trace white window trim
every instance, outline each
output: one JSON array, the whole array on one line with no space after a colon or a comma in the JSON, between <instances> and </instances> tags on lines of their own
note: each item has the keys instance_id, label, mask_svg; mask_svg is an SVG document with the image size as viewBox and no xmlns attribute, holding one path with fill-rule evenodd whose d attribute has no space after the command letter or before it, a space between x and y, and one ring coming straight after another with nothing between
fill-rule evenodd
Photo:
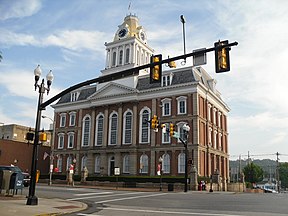
<instances>
[{"instance_id":1,"label":"white window trim","mask_svg":"<svg viewBox=\"0 0 288 216\"><path fill-rule=\"evenodd\" d=\"M123 173L128 174L130 173L130 164L129 166L130 161L129 163L130 158L129 154L125 155L124 154L123 161L123 168L122 166Z\"/></svg>"},{"instance_id":2,"label":"white window trim","mask_svg":"<svg viewBox=\"0 0 288 216\"><path fill-rule=\"evenodd\" d=\"M123 138L122 143L125 144L132 144L133 134L133 114L132 110L128 109L127 112L126 110L123 116L123 131L122 129L123 133L122 134ZM126 142L125 138L126 126L126 117L127 113L131 112L129 113L131 113L131 142L127 143L129 142Z\"/></svg>"},{"instance_id":3,"label":"white window trim","mask_svg":"<svg viewBox=\"0 0 288 216\"><path fill-rule=\"evenodd\" d=\"M105 117L103 113L99 113L96 118L96 124L95 137L95 141L94 145L97 146L101 146L103 145L104 129L104 121ZM98 144L98 121L101 116L103 117L103 123L102 138L101 144L102 145Z\"/></svg>"},{"instance_id":4,"label":"white window trim","mask_svg":"<svg viewBox=\"0 0 288 216\"><path fill-rule=\"evenodd\" d=\"M82 138L81 147L88 147L90 143L91 133L91 116L87 114L87 115L84 116L82 120ZM88 116L89 120L89 130L88 141L88 145L84 145L84 134L85 120Z\"/></svg>"},{"instance_id":5,"label":"white window trim","mask_svg":"<svg viewBox=\"0 0 288 216\"><path fill-rule=\"evenodd\" d=\"M140 173L143 174L148 174L149 170L149 159L148 155L144 154L143 153L140 157ZM141 166L144 167L144 162L143 164L144 160L143 161L144 156L146 160L147 157L147 165L146 163L147 167L147 171L142 169Z\"/></svg>"},{"instance_id":6,"label":"white window trim","mask_svg":"<svg viewBox=\"0 0 288 216\"><path fill-rule=\"evenodd\" d=\"M60 116L60 127L65 127L66 123L66 113L61 113ZM62 125L63 120L62 122L62 118L64 118L64 122Z\"/></svg>"},{"instance_id":7,"label":"white window trim","mask_svg":"<svg viewBox=\"0 0 288 216\"><path fill-rule=\"evenodd\" d=\"M68 171L70 166L72 163L72 157L70 154L67 158L66 163L66 171Z\"/></svg>"},{"instance_id":8,"label":"white window trim","mask_svg":"<svg viewBox=\"0 0 288 216\"><path fill-rule=\"evenodd\" d=\"M62 167L63 169L62 165L63 167L63 159L62 155L59 155L57 159L57 164L58 172L62 172Z\"/></svg>"},{"instance_id":9,"label":"white window trim","mask_svg":"<svg viewBox=\"0 0 288 216\"><path fill-rule=\"evenodd\" d=\"M119 122L118 113L115 111L114 111L110 114L109 119L109 138L108 145L113 146L117 145L118 141L118 120ZM115 113L117 117L116 133L116 142L115 144L111 144L111 140L112 142L111 138L112 122L112 117Z\"/></svg>"},{"instance_id":10,"label":"white window trim","mask_svg":"<svg viewBox=\"0 0 288 216\"><path fill-rule=\"evenodd\" d=\"M85 166L87 169L87 162L88 158L85 154L81 159L81 170L82 172Z\"/></svg>"},{"instance_id":11,"label":"white window trim","mask_svg":"<svg viewBox=\"0 0 288 216\"><path fill-rule=\"evenodd\" d=\"M74 132L69 132L68 134L67 132L68 138L67 148L72 149L70 148L74 148L75 134ZM70 140L72 136L72 147L68 145L70 145Z\"/></svg>"},{"instance_id":12,"label":"white window trim","mask_svg":"<svg viewBox=\"0 0 288 216\"><path fill-rule=\"evenodd\" d=\"M167 98L163 98L165 99L161 100L162 106L162 116L171 116L171 100L173 99ZM165 114L165 105L166 103L169 104L169 113L167 114Z\"/></svg>"},{"instance_id":13,"label":"white window trim","mask_svg":"<svg viewBox=\"0 0 288 216\"><path fill-rule=\"evenodd\" d=\"M185 153L181 152L178 156L178 174L184 174L185 173ZM181 162L181 157L184 163L182 165ZM182 158L183 156L184 158Z\"/></svg>"},{"instance_id":14,"label":"white window trim","mask_svg":"<svg viewBox=\"0 0 288 216\"><path fill-rule=\"evenodd\" d=\"M69 115L69 126L75 126L76 124L76 112L72 111L74 112L70 112ZM74 116L74 124L71 123L72 116Z\"/></svg>"},{"instance_id":15,"label":"white window trim","mask_svg":"<svg viewBox=\"0 0 288 216\"><path fill-rule=\"evenodd\" d=\"M95 158L94 162L95 164L94 173L95 173L99 174L101 171L101 159L100 155L96 155Z\"/></svg>"},{"instance_id":16,"label":"white window trim","mask_svg":"<svg viewBox=\"0 0 288 216\"><path fill-rule=\"evenodd\" d=\"M176 97L177 103L177 111L178 115L188 114L187 113L187 97L185 96L181 96L177 98ZM184 107L185 105L185 112L183 113L180 112L180 102L184 102L185 103Z\"/></svg>"},{"instance_id":17,"label":"white window trim","mask_svg":"<svg viewBox=\"0 0 288 216\"><path fill-rule=\"evenodd\" d=\"M143 107L140 112L140 119L139 124L140 122L139 129L139 143L141 144L145 144L150 143L150 133L151 129L150 131L149 126L148 124L148 139L147 139L148 141L147 142L143 142L142 137L142 127L143 119L142 115L143 117L143 113L146 109L148 112L148 119L152 118L151 117L151 112L150 108L146 107Z\"/></svg>"},{"instance_id":18,"label":"white window trim","mask_svg":"<svg viewBox=\"0 0 288 216\"><path fill-rule=\"evenodd\" d=\"M58 136L58 149L63 149L64 148L65 138L64 133L59 133ZM60 143L60 137L63 137L63 145L61 148Z\"/></svg>"},{"instance_id":19,"label":"white window trim","mask_svg":"<svg viewBox=\"0 0 288 216\"><path fill-rule=\"evenodd\" d=\"M163 159L162 166L162 170L164 174L169 174L171 171L171 160L170 155L166 153L166 155L165 153L162 157Z\"/></svg>"}]
</instances>

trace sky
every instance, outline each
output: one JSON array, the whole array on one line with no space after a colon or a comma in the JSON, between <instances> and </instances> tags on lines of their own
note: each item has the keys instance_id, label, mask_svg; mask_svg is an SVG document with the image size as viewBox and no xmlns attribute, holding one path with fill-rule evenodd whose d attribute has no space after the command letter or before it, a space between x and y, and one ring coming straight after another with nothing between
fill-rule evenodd
<instances>
[{"instance_id":1,"label":"sky","mask_svg":"<svg viewBox=\"0 0 288 216\"><path fill-rule=\"evenodd\" d=\"M251 159L262 159L267 158L276 159L276 152L280 153L280 161L288 161L288 74L287 70L288 54L288 1L284 0L177 0L80 0L0 0L0 50L3 58L0 64L0 123L9 124L18 124L30 127L35 127L35 123L38 95L34 87L34 70L39 63L42 69L42 79L46 76L49 70L53 70L54 78L49 95L43 96L45 101L69 87L78 83L98 77L105 66L106 53L104 43L112 41L119 25L123 22L125 16L130 13L138 15L140 24L145 28L149 46L155 50L155 55L160 53L166 58L184 54L182 24L180 20L180 14L185 16L186 54L196 49L213 47L216 41L221 40L237 41L239 45L231 48L230 55L231 71L226 73L216 74L215 70L214 53L207 53L207 64L202 66L217 82L216 88L220 91L222 98L231 110L228 116L229 144L230 159L235 160L240 157L246 159L248 151ZM41 127L48 129L52 121L47 118L42 120ZM42 114L53 119L53 110L50 106ZM186 66L192 65L191 57L187 62ZM183 67L178 61L177 67Z\"/></svg>"}]
</instances>

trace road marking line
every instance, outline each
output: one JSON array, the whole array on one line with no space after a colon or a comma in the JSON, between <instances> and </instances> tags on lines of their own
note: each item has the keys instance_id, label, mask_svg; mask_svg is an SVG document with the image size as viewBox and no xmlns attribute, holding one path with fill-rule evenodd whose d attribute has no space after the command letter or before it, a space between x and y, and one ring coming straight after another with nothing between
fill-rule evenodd
<instances>
[{"instance_id":1,"label":"road marking line","mask_svg":"<svg viewBox=\"0 0 288 216\"><path fill-rule=\"evenodd\" d=\"M103 208L102 208L103 210L122 211L139 212L152 213L156 213L180 215L195 215L212 216L240 216L242 215L220 214L210 213L188 212L179 212L167 211L151 210L133 209L114 208L111 207Z\"/></svg>"},{"instance_id":2,"label":"road marking line","mask_svg":"<svg viewBox=\"0 0 288 216\"><path fill-rule=\"evenodd\" d=\"M136 194L140 194L140 193L142 194L146 192L134 192L132 193L126 193L112 194L108 195L92 196L82 197L76 198L66 199L69 201L81 200L86 199L90 199L103 197L118 196L131 195ZM113 193L112 191L111 193Z\"/></svg>"},{"instance_id":3,"label":"road marking line","mask_svg":"<svg viewBox=\"0 0 288 216\"><path fill-rule=\"evenodd\" d=\"M74 196L83 196L96 195L111 194L114 192L96 192L94 193L88 193L78 194L74 194Z\"/></svg>"},{"instance_id":4,"label":"road marking line","mask_svg":"<svg viewBox=\"0 0 288 216\"><path fill-rule=\"evenodd\" d=\"M158 196L167 195L164 193L160 193L162 194L152 194L140 196L129 197L114 199L101 201L95 202L97 204L111 202L124 200L135 199L149 197Z\"/></svg>"}]
</instances>

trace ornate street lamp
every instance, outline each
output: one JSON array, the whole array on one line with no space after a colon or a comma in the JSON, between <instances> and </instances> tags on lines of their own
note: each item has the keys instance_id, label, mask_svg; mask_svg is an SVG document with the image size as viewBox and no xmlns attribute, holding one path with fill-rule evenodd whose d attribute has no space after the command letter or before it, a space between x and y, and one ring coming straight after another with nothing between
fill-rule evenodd
<instances>
[{"instance_id":1,"label":"ornate street lamp","mask_svg":"<svg viewBox=\"0 0 288 216\"><path fill-rule=\"evenodd\" d=\"M190 126L187 124L185 124L184 126L183 124L184 138L183 140L181 137L179 138L180 140L183 144L185 148L185 185L184 192L187 192L188 190L188 134L190 130Z\"/></svg>"},{"instance_id":2,"label":"ornate street lamp","mask_svg":"<svg viewBox=\"0 0 288 216\"><path fill-rule=\"evenodd\" d=\"M39 94L37 112L36 116L35 135L33 147L32 161L31 168L31 178L29 190L29 194L27 200L26 205L38 205L38 199L36 195L35 196L36 176L37 169L38 155L39 135L41 119L41 114L42 110L41 107L40 107L43 101L43 95L47 90L47 95L49 94L51 83L52 85L53 76L52 71L49 72L46 77L47 83L47 87L45 87L44 78L43 78L41 83L39 85L38 82L39 80L42 72L39 64L35 70L34 69L35 81L35 85L34 83L35 91L39 88Z\"/></svg>"}]
</instances>

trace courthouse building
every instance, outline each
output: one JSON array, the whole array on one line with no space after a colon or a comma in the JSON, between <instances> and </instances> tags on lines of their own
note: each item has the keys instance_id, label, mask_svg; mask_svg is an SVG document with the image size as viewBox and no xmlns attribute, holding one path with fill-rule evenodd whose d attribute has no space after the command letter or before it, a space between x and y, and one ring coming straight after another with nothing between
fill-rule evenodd
<instances>
[{"instance_id":1,"label":"courthouse building","mask_svg":"<svg viewBox=\"0 0 288 216\"><path fill-rule=\"evenodd\" d=\"M183 137L183 125L188 124L190 128L188 140L188 158L197 169L198 175L209 177L217 168L225 185L229 177L227 116L229 109L222 99L216 88L216 81L203 68L191 66L172 69L166 68L163 64L162 82L150 84L149 69L144 69L137 75L102 83L98 83L80 88L64 96L53 106L55 113L54 119L55 123L53 152L54 156L54 167L57 167L59 172L65 174L69 166L74 160L78 173L86 166L89 171L89 175L114 175L114 167L119 167L121 175L143 175L152 176L157 175L157 166L159 162L159 158L163 158L163 175L175 176L184 175L185 169L185 153L183 144L176 138L171 138L168 133L162 133L161 129L157 132L151 129L148 121L154 115L158 115L160 123L172 123L176 125L176 130ZM111 74L150 63L150 58L154 51L148 44L147 37L145 30L139 23L138 17L134 15L128 15L116 31L113 41L105 43L106 49L106 64L105 69L101 71L101 76Z\"/></svg>"}]
</instances>

